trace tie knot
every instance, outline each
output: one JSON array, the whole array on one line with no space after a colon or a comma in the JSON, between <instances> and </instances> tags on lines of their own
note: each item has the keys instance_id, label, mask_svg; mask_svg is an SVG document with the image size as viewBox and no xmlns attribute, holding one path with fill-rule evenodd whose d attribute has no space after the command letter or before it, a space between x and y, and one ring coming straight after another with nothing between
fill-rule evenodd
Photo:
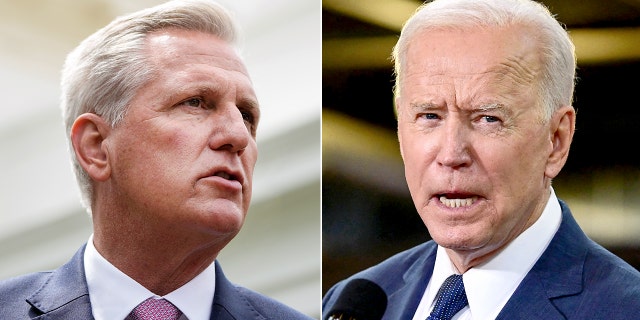
<instances>
[{"instance_id":1,"label":"tie knot","mask_svg":"<svg viewBox=\"0 0 640 320\"><path fill-rule=\"evenodd\" d=\"M449 320L457 313L467 305L468 303L464 286L462 275L450 275L445 281L438 291L436 303L433 310L427 319L428 320Z\"/></svg>"},{"instance_id":2,"label":"tie knot","mask_svg":"<svg viewBox=\"0 0 640 320\"><path fill-rule=\"evenodd\" d=\"M149 298L138 305L125 320L177 320L182 314L179 309L170 302L164 299Z\"/></svg>"}]
</instances>

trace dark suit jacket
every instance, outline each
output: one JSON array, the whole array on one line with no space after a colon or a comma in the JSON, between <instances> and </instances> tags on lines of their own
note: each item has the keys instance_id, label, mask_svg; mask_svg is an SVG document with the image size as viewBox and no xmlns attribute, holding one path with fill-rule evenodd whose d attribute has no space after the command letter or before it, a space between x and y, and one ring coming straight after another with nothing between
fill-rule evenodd
<instances>
[{"instance_id":1,"label":"dark suit jacket","mask_svg":"<svg viewBox=\"0 0 640 320\"><path fill-rule=\"evenodd\" d=\"M93 319L83 263L84 245L68 263L58 269L51 272L34 273L6 280L0 282L0 319L46 319L77 320ZM211 319L234 319L238 320L253 319L312 319L307 316L272 299L242 287L234 286L225 276L216 260L216 286L212 310Z\"/></svg>"},{"instance_id":2,"label":"dark suit jacket","mask_svg":"<svg viewBox=\"0 0 640 320\"><path fill-rule=\"evenodd\" d=\"M608 319L640 319L640 272L587 237L578 226L566 204L560 200L562 211L562 222L548 247L518 287L496 319ZM412 319L432 274L436 255L437 243L430 241L400 253L374 266L338 283L328 291L323 299L323 320L328 314L344 286L350 279L361 278L368 279L380 285L388 297L388 306L383 318L393 320Z\"/></svg>"}]
</instances>

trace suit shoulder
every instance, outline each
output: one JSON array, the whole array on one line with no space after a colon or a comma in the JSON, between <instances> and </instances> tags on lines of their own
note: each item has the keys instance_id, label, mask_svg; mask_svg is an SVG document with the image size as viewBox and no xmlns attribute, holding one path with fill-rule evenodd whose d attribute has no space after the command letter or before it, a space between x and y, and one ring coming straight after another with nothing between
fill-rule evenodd
<instances>
[{"instance_id":1,"label":"suit shoulder","mask_svg":"<svg viewBox=\"0 0 640 320\"><path fill-rule=\"evenodd\" d=\"M620 301L624 301L625 297L631 300L640 313L640 272L632 266L622 259L594 242L586 257L585 266L585 284L588 290L592 290L597 291L601 290L606 291L613 291L601 298L611 298Z\"/></svg>"},{"instance_id":2,"label":"suit shoulder","mask_svg":"<svg viewBox=\"0 0 640 320\"><path fill-rule=\"evenodd\" d=\"M364 278L374 280L381 277L386 278L389 273L393 273L396 274L402 270L405 270L418 261L426 259L431 255L435 255L437 246L434 241L429 241L400 252L399 252L375 265L368 268L353 275L348 279L359 278Z\"/></svg>"},{"instance_id":3,"label":"suit shoulder","mask_svg":"<svg viewBox=\"0 0 640 320\"><path fill-rule=\"evenodd\" d=\"M0 308L4 311L9 310L13 310L17 308L21 308L27 309L29 306L25 300L39 290L48 280L52 272L48 271L46 272L39 272L27 274L6 279L0 281Z\"/></svg>"},{"instance_id":4,"label":"suit shoulder","mask_svg":"<svg viewBox=\"0 0 640 320\"><path fill-rule=\"evenodd\" d=\"M311 318L277 300L257 292L231 282L227 279L218 261L215 261L216 273L216 283L213 308L212 313L212 319L260 319L307 320Z\"/></svg>"},{"instance_id":5,"label":"suit shoulder","mask_svg":"<svg viewBox=\"0 0 640 320\"><path fill-rule=\"evenodd\" d=\"M32 293L43 285L48 279L52 272L50 270L45 272L37 272L18 276L2 280L0 280L0 293L4 295L9 293L18 294L21 292L26 291Z\"/></svg>"},{"instance_id":6,"label":"suit shoulder","mask_svg":"<svg viewBox=\"0 0 640 320\"><path fill-rule=\"evenodd\" d=\"M241 286L236 286L237 291L251 304L256 311L270 319L278 319L305 320L314 319L288 306L281 302L257 292Z\"/></svg>"},{"instance_id":7,"label":"suit shoulder","mask_svg":"<svg viewBox=\"0 0 640 320\"><path fill-rule=\"evenodd\" d=\"M421 273L426 265L428 265L427 261L435 261L435 257L437 246L434 241L429 241L421 244L395 254L379 263L338 282L331 287L325 294L322 301L322 306L323 310L328 309L336 300L345 285L354 279L367 279L381 286L385 290L401 282L406 273L417 272Z\"/></svg>"}]
</instances>

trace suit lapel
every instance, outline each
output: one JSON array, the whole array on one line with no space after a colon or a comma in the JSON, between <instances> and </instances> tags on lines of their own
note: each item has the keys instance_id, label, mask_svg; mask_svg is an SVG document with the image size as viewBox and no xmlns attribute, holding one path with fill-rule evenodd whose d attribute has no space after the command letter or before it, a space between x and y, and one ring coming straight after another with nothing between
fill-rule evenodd
<instances>
[{"instance_id":1,"label":"suit lapel","mask_svg":"<svg viewBox=\"0 0 640 320\"><path fill-rule=\"evenodd\" d=\"M550 320L559 319L566 319L558 309L552 303L545 287L545 281L537 276L531 276L529 275L525 278L516 291L497 317L496 320L529 319L546 319Z\"/></svg>"},{"instance_id":2,"label":"suit lapel","mask_svg":"<svg viewBox=\"0 0 640 320\"><path fill-rule=\"evenodd\" d=\"M408 267L400 266L396 269L390 270L388 275L383 275L378 279L382 279L379 284L384 288L388 296L387 310L384 315L384 319L411 319L415 312L433 272L437 245L432 241L427 243L424 251L420 250L419 259L406 259L413 262ZM398 275L396 271L406 269L405 273Z\"/></svg>"},{"instance_id":3,"label":"suit lapel","mask_svg":"<svg viewBox=\"0 0 640 320\"><path fill-rule=\"evenodd\" d=\"M523 280L510 299L500 313L497 319L529 319L533 318L556 319L566 319L573 307L571 300L566 298L580 293L583 288L583 269L587 252L588 240L573 218L569 209L564 202L560 201L562 212L562 221L559 229L547 248L531 270Z\"/></svg>"},{"instance_id":4,"label":"suit lapel","mask_svg":"<svg viewBox=\"0 0 640 320\"><path fill-rule=\"evenodd\" d=\"M61 267L52 272L43 286L30 297L26 300L39 314L33 318L35 319L93 319L87 285L85 276L83 260L85 245L76 252L76 253L70 261Z\"/></svg>"},{"instance_id":5,"label":"suit lapel","mask_svg":"<svg viewBox=\"0 0 640 320\"><path fill-rule=\"evenodd\" d=\"M217 260L215 261L216 281L216 285L211 315L211 320L233 320L264 319L251 305L237 290L235 286L226 278Z\"/></svg>"}]
</instances>

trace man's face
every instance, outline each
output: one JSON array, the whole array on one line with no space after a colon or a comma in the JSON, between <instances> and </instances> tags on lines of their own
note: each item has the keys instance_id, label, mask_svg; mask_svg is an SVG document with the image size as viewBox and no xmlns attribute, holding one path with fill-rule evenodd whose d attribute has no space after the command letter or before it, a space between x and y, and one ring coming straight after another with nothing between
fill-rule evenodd
<instances>
[{"instance_id":1,"label":"man's face","mask_svg":"<svg viewBox=\"0 0 640 320\"><path fill-rule=\"evenodd\" d=\"M124 120L114 128L107 141L109 161L112 167L111 182L117 207L139 216L146 224L184 228L207 234L234 236L242 226L251 198L253 168L257 159L256 132L259 116L259 106L247 71L232 47L214 36L203 33L171 29L150 35L147 40L146 51L157 71L152 80L141 88L128 107Z\"/></svg>"},{"instance_id":2,"label":"man's face","mask_svg":"<svg viewBox=\"0 0 640 320\"><path fill-rule=\"evenodd\" d=\"M504 29L458 31L443 30L417 34L406 53L398 101L398 132L408 185L415 204L431 235L437 243L449 249L472 252L475 257L483 256L501 248L535 221L546 204L548 176L547 160L553 148L549 126L541 122L541 109L537 103L537 88L540 72L538 56L532 44L533 40Z\"/></svg>"}]
</instances>

